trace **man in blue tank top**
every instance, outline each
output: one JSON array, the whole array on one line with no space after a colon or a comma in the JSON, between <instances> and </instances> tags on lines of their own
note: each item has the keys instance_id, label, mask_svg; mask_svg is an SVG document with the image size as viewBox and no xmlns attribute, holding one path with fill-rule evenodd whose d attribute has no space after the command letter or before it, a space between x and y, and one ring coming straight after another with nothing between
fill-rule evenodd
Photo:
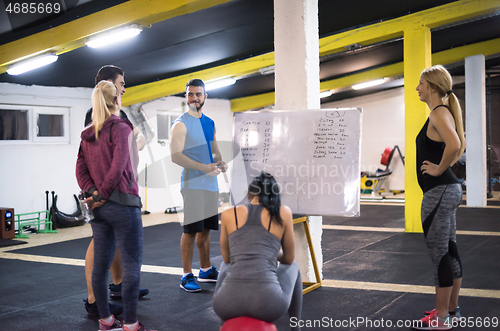
<instances>
[{"instance_id":1,"label":"man in blue tank top","mask_svg":"<svg viewBox=\"0 0 500 331\"><path fill-rule=\"evenodd\" d=\"M180 243L183 272L180 287L189 292L197 292L201 290L192 273L192 260L195 240L197 244L200 258L200 271L198 277L198 282L217 282L218 272L210 261L210 229L218 230L218 188L217 175L227 170L227 165L222 160L221 154L217 144L215 122L202 112L207 95L204 82L200 79L192 79L186 83L186 95L188 110L173 122L170 148L172 161L184 168L182 173L181 184L181 191L184 201L184 229Z\"/></svg>"}]
</instances>

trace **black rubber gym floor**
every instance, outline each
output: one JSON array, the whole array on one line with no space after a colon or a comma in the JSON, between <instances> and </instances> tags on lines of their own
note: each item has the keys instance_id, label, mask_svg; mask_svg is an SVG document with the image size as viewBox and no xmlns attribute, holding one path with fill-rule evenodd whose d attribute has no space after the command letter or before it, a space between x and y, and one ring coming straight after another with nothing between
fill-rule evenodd
<instances>
[{"instance_id":1,"label":"black rubber gym floor","mask_svg":"<svg viewBox=\"0 0 500 331\"><path fill-rule=\"evenodd\" d=\"M304 295L302 322L305 326L301 330L410 330L404 324L423 317L423 312L434 308L433 281L432 265L428 256L423 234L408 234L393 230L404 228L404 206L362 205L360 218L325 217L323 223L334 227L324 229L322 238L324 286ZM83 266L68 264L63 260L35 262L33 256L26 260L5 258L7 254L35 255L41 258L52 257L83 261L90 237L70 241L23 249L21 244L13 250L0 254L0 331L38 330L98 330L97 318L87 315L82 301L87 297ZM500 209L459 208L457 216L458 231L488 231L484 235L459 234L457 238L464 271L463 288L460 304L463 314L472 328L458 326L457 330L495 330L492 322L500 323L500 263L497 255L500 250ZM201 284L203 292L191 294L179 288L180 276L163 271L141 273L141 287L149 288L150 293L139 302L138 317L145 326L162 331L217 331L221 323L210 306L215 284ZM174 222L145 228L144 266L181 267L179 243L182 228ZM221 261L218 231L211 236L213 264L218 265ZM275 323L279 331L290 330L290 320L285 316ZM358 228L338 229L334 226L347 226L355 227L378 227L385 232L366 231ZM193 268L199 268L199 260L195 249ZM490 321L490 327L478 324L482 321ZM399 320L403 327L396 326Z\"/></svg>"}]
</instances>

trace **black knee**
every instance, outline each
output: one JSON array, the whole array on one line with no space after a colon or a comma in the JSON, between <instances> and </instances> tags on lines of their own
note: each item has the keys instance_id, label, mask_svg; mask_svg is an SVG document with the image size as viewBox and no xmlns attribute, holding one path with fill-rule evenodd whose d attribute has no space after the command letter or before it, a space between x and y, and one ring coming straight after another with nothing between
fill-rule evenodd
<instances>
[{"instance_id":1,"label":"black knee","mask_svg":"<svg viewBox=\"0 0 500 331\"><path fill-rule=\"evenodd\" d=\"M451 240L449 242L449 253L450 257L455 259L457 261L459 268L459 274L454 278L461 278L462 276L462 268L461 261L459 256L456 242L455 242Z\"/></svg>"},{"instance_id":2,"label":"black knee","mask_svg":"<svg viewBox=\"0 0 500 331\"><path fill-rule=\"evenodd\" d=\"M454 258L459 259L459 256L457 246L455 242L450 240L449 243L449 253L450 257Z\"/></svg>"},{"instance_id":3,"label":"black knee","mask_svg":"<svg viewBox=\"0 0 500 331\"><path fill-rule=\"evenodd\" d=\"M438 267L438 277L439 287L449 287L453 286L453 271L452 271L450 255L449 252L442 257Z\"/></svg>"}]
</instances>

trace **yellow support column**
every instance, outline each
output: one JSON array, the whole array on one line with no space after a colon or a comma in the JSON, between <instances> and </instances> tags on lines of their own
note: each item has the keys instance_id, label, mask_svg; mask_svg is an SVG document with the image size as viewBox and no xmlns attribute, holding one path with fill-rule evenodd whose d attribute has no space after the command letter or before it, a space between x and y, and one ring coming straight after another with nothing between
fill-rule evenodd
<instances>
[{"instance_id":1,"label":"yellow support column","mask_svg":"<svg viewBox=\"0 0 500 331\"><path fill-rule=\"evenodd\" d=\"M405 196L405 232L423 232L421 222L420 209L423 194L418 184L416 174L416 149L415 140L418 133L425 122L429 113L427 105L419 100L418 94L415 89L418 84L421 72L426 68L431 66L431 37L430 28L422 25L412 25L404 29L404 72L405 102Z\"/></svg>"}]
</instances>

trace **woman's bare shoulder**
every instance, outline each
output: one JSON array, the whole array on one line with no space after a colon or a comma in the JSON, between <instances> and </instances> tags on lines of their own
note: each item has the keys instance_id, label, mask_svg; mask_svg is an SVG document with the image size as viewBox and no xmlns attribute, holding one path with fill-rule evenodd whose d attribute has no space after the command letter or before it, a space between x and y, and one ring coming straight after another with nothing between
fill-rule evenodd
<instances>
[{"instance_id":1,"label":"woman's bare shoulder","mask_svg":"<svg viewBox=\"0 0 500 331\"><path fill-rule=\"evenodd\" d=\"M223 211L221 213L222 216L229 215L234 215L234 211L235 207L237 211L241 211L246 210L246 206L242 205L237 205L239 206L230 206L225 207Z\"/></svg>"},{"instance_id":2,"label":"woman's bare shoulder","mask_svg":"<svg viewBox=\"0 0 500 331\"><path fill-rule=\"evenodd\" d=\"M287 206L286 205L282 205L280 208L280 215L283 220L293 220L293 218L291 209Z\"/></svg>"}]
</instances>

